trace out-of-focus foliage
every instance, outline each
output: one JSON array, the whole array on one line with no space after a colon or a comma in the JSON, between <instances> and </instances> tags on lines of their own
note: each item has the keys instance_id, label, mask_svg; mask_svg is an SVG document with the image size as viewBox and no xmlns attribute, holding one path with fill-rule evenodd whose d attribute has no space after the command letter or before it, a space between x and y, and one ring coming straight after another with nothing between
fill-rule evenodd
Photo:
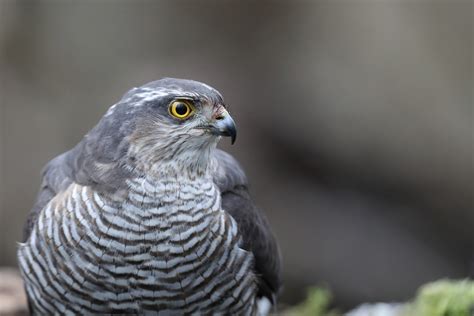
<instances>
[{"instance_id":1,"label":"out-of-focus foliage","mask_svg":"<svg viewBox=\"0 0 474 316\"><path fill-rule=\"evenodd\" d=\"M316 287L310 287L307 292L306 299L301 303L296 306L286 310L283 314L287 316L291 316L295 315L302 316L334 316L341 315L334 310L328 310L332 299L332 295L330 291L326 288Z\"/></svg>"},{"instance_id":2,"label":"out-of-focus foliage","mask_svg":"<svg viewBox=\"0 0 474 316\"><path fill-rule=\"evenodd\" d=\"M425 285L421 287L416 298L413 303L409 304L403 316L470 316L474 315L474 281L470 280L457 281L449 280L441 280L436 282Z\"/></svg>"},{"instance_id":3,"label":"out-of-focus foliage","mask_svg":"<svg viewBox=\"0 0 474 316\"><path fill-rule=\"evenodd\" d=\"M474 281L470 280L440 280L421 286L414 300L405 304L397 303L386 303L364 304L344 315L348 316L454 316L474 316ZM306 299L300 304L285 311L283 314L287 316L336 316L341 314L333 309L329 309L332 298L331 292L325 288L311 287L308 291Z\"/></svg>"}]
</instances>

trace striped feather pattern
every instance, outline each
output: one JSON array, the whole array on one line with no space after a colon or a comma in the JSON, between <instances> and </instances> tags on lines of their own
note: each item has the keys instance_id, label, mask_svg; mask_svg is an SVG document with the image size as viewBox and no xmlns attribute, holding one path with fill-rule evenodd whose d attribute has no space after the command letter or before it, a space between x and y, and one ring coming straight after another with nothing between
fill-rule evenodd
<instances>
[{"instance_id":1,"label":"striped feather pattern","mask_svg":"<svg viewBox=\"0 0 474 316\"><path fill-rule=\"evenodd\" d=\"M27 242L19 247L19 260L29 296L36 310L43 314L92 314L119 313L179 315L196 313L203 314L256 314L256 277L253 272L253 254L240 248L240 239L235 220L222 210L220 193L210 177L180 178L175 175L157 181L150 178L136 178L127 182L128 188L123 194L108 195L94 191L91 187L72 183L68 189L57 196L42 210Z\"/></svg>"}]
</instances>

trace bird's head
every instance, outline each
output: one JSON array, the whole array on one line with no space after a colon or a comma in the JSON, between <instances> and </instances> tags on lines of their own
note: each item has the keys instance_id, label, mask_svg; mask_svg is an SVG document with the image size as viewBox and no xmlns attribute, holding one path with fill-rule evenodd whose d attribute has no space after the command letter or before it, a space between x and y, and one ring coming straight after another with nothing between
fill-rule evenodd
<instances>
[{"instance_id":1,"label":"bird's head","mask_svg":"<svg viewBox=\"0 0 474 316\"><path fill-rule=\"evenodd\" d=\"M97 127L107 131L108 136L122 139L116 142L117 146L126 143L126 154L129 158L145 167L164 165L171 162L177 165L199 168L207 164L211 153L221 136L229 136L233 144L236 137L236 125L225 107L221 94L213 88L205 84L189 80L166 78L143 85L127 92L121 100L110 108Z\"/></svg>"}]
</instances>

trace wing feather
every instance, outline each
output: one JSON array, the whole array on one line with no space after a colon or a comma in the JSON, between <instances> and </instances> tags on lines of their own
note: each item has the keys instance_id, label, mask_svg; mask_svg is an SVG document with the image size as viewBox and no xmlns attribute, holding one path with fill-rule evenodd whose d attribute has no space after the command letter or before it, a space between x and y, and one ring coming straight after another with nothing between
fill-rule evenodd
<instances>
[{"instance_id":1,"label":"wing feather","mask_svg":"<svg viewBox=\"0 0 474 316\"><path fill-rule=\"evenodd\" d=\"M259 295L267 297L274 303L276 303L276 298L281 286L281 258L278 246L267 219L261 210L258 209L252 201L248 191L246 178L242 169L234 158L230 155L220 150L216 150L216 156L219 166L215 181L221 191L223 209L231 215L236 221L238 225L239 231L243 239L243 248L253 253L255 260L255 268L256 272L259 276Z\"/></svg>"},{"instance_id":2,"label":"wing feather","mask_svg":"<svg viewBox=\"0 0 474 316\"><path fill-rule=\"evenodd\" d=\"M32 229L41 211L49 202L52 199L59 193L67 188L72 183L71 176L71 169L66 160L69 153L68 151L51 160L45 167L42 172L42 183L35 203L26 220L23 231L23 243L29 238Z\"/></svg>"}]
</instances>

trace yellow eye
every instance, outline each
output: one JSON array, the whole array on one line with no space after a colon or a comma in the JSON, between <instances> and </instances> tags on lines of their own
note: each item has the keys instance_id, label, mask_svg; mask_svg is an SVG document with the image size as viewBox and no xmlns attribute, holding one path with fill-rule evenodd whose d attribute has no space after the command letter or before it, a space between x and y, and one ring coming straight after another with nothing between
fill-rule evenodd
<instances>
[{"instance_id":1,"label":"yellow eye","mask_svg":"<svg viewBox=\"0 0 474 316\"><path fill-rule=\"evenodd\" d=\"M192 115L193 113L193 107L189 101L183 100L176 100L171 103L169 107L169 111L171 115L179 119L185 119Z\"/></svg>"}]
</instances>

